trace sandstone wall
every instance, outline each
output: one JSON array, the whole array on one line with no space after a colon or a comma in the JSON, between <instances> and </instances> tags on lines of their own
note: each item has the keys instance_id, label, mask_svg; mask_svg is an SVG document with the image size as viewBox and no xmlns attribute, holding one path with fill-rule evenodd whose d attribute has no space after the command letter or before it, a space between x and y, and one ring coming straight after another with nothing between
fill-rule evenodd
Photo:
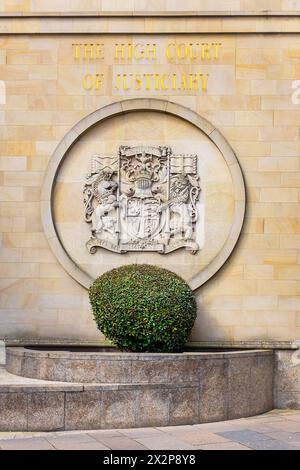
<instances>
[{"instance_id":1,"label":"sandstone wall","mask_svg":"<svg viewBox=\"0 0 300 470\"><path fill-rule=\"evenodd\" d=\"M0 337L12 340L42 340L97 341L100 337L92 320L85 290L64 271L48 246L43 230L40 213L40 192L47 165L56 146L72 126L91 112L110 103L130 97L130 93L116 93L108 80L106 88L98 92L84 90L80 80L87 66L74 63L70 44L88 37L89 42L136 41L182 41L184 37L177 31L185 31L184 42L190 43L196 40L222 42L223 48L219 63L209 65L214 84L204 93L148 93L148 97L157 97L186 106L210 121L225 136L236 153L244 175L247 192L246 219L238 245L229 260L215 276L197 291L199 315L191 337L191 341L212 342L260 341L264 342L293 341L300 336L300 258L299 145L300 105L292 102L292 82L300 78L299 60L300 40L294 18L273 17L267 25L264 18L250 18L245 15L243 19L191 19L183 24L180 19L174 32L174 18L164 18L163 24L159 18L112 18L96 24L94 19L71 23L68 19L58 18L50 21L39 18L24 20L17 18L0 18L0 32L16 32L0 36L0 78L6 83L6 104L0 104L0 165L1 175L0 204L1 256L0 273L1 302L0 313ZM284 10L294 13L299 2L285 0L268 2L214 2L216 10L230 9L243 12L263 9ZM61 8L62 2L25 1L21 2L2 2L0 10L30 12ZM181 2L132 2L128 4L156 10L179 10ZM85 1L87 10L108 9L108 2ZM114 71L110 56L100 65L107 77ZM111 146L118 145L119 134L110 136ZM124 7L125 2L110 2L119 10ZM201 2L204 10L211 9L211 2ZM122 36L111 36L106 33L123 31ZM143 126L136 120L134 129L141 130ZM151 66L153 70L161 71L160 64ZM146 129L151 123L151 116L146 117ZM79 1L69 9L79 9ZM58 34L59 30L69 31L69 34ZM200 3L191 2L190 10ZM211 26L214 35L206 34ZM31 27L37 34L28 34Z\"/></svg>"}]
</instances>

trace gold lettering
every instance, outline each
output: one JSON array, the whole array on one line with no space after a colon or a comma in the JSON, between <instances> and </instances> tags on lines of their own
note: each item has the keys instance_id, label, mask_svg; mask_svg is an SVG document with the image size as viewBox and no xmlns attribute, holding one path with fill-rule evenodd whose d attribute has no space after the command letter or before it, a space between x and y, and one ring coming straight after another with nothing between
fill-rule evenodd
<instances>
[{"instance_id":1,"label":"gold lettering","mask_svg":"<svg viewBox=\"0 0 300 470\"><path fill-rule=\"evenodd\" d=\"M171 50L171 46L175 51L175 43L171 43L167 45L166 52L166 56L168 60L173 60L174 58L174 51L172 55Z\"/></svg>"},{"instance_id":2,"label":"gold lettering","mask_svg":"<svg viewBox=\"0 0 300 470\"><path fill-rule=\"evenodd\" d=\"M124 58L125 44L115 44L115 50L114 59L116 60L120 59L123 60Z\"/></svg>"},{"instance_id":3,"label":"gold lettering","mask_svg":"<svg viewBox=\"0 0 300 470\"><path fill-rule=\"evenodd\" d=\"M159 77L160 77L159 74L155 74L154 76L155 80L155 90L158 91L160 89L159 84L160 86Z\"/></svg>"},{"instance_id":4,"label":"gold lettering","mask_svg":"<svg viewBox=\"0 0 300 470\"><path fill-rule=\"evenodd\" d=\"M140 74L136 74L134 79L135 81L135 88L133 88L137 91L141 90L142 88L142 79Z\"/></svg>"},{"instance_id":5,"label":"gold lettering","mask_svg":"<svg viewBox=\"0 0 300 470\"><path fill-rule=\"evenodd\" d=\"M83 78L83 86L85 90L91 90L94 86L94 78L92 74L85 74Z\"/></svg>"},{"instance_id":6,"label":"gold lettering","mask_svg":"<svg viewBox=\"0 0 300 470\"><path fill-rule=\"evenodd\" d=\"M196 74L190 74L189 77L189 89L197 91L198 89L198 75Z\"/></svg>"},{"instance_id":7,"label":"gold lettering","mask_svg":"<svg viewBox=\"0 0 300 470\"><path fill-rule=\"evenodd\" d=\"M125 91L130 89L129 85L128 87L127 84L127 74L123 74L123 90Z\"/></svg>"},{"instance_id":8,"label":"gold lettering","mask_svg":"<svg viewBox=\"0 0 300 470\"><path fill-rule=\"evenodd\" d=\"M187 83L186 76L182 74L181 78L181 82L182 88L183 90L187 90L188 89L187 87Z\"/></svg>"},{"instance_id":9,"label":"gold lettering","mask_svg":"<svg viewBox=\"0 0 300 470\"><path fill-rule=\"evenodd\" d=\"M202 91L206 91L207 89L207 83L209 75L210 74L203 75L205 74L199 74L201 79L201 87Z\"/></svg>"},{"instance_id":10,"label":"gold lettering","mask_svg":"<svg viewBox=\"0 0 300 470\"><path fill-rule=\"evenodd\" d=\"M162 74L161 79L161 89L164 90L168 90L168 87L165 82L166 77L170 77L168 75L164 74Z\"/></svg>"},{"instance_id":11,"label":"gold lettering","mask_svg":"<svg viewBox=\"0 0 300 470\"><path fill-rule=\"evenodd\" d=\"M104 44L83 44L75 43L71 45L74 47L74 57L76 61L77 61L82 58L85 60L103 59L104 57L104 52L103 50Z\"/></svg>"},{"instance_id":12,"label":"gold lettering","mask_svg":"<svg viewBox=\"0 0 300 470\"><path fill-rule=\"evenodd\" d=\"M131 61L132 60L132 56L133 48L132 44L128 44L127 47L127 59Z\"/></svg>"},{"instance_id":13,"label":"gold lettering","mask_svg":"<svg viewBox=\"0 0 300 470\"><path fill-rule=\"evenodd\" d=\"M93 53L93 44L84 44L84 59L92 59L94 58Z\"/></svg>"},{"instance_id":14,"label":"gold lettering","mask_svg":"<svg viewBox=\"0 0 300 470\"><path fill-rule=\"evenodd\" d=\"M95 89L98 90L100 89L103 83L103 81L104 75L102 74L96 74Z\"/></svg>"},{"instance_id":15,"label":"gold lettering","mask_svg":"<svg viewBox=\"0 0 300 470\"><path fill-rule=\"evenodd\" d=\"M156 44L146 44L146 52L145 56L148 61L151 57L152 55L152 60L155 60L156 58ZM151 45L152 47L152 48L150 47Z\"/></svg>"},{"instance_id":16,"label":"gold lettering","mask_svg":"<svg viewBox=\"0 0 300 470\"><path fill-rule=\"evenodd\" d=\"M150 80L153 75L154 74L152 74L146 73L148 74L144 74L145 79L146 77L146 83L145 88L148 92L150 90L151 86L151 80Z\"/></svg>"},{"instance_id":17,"label":"gold lettering","mask_svg":"<svg viewBox=\"0 0 300 470\"><path fill-rule=\"evenodd\" d=\"M178 44L177 49L177 58L179 59L183 59L187 57L188 55L188 45L184 43L180 43L182 44Z\"/></svg>"},{"instance_id":18,"label":"gold lettering","mask_svg":"<svg viewBox=\"0 0 300 470\"><path fill-rule=\"evenodd\" d=\"M203 43L201 44L202 48L202 53L201 55L202 59L210 59L210 45L207 43Z\"/></svg>"},{"instance_id":19,"label":"gold lettering","mask_svg":"<svg viewBox=\"0 0 300 470\"><path fill-rule=\"evenodd\" d=\"M74 47L74 56L75 60L78 60L79 58L79 49L81 48L82 44L75 44L77 43L71 45Z\"/></svg>"},{"instance_id":20,"label":"gold lettering","mask_svg":"<svg viewBox=\"0 0 300 470\"><path fill-rule=\"evenodd\" d=\"M177 75L174 73L172 76L172 90L176 90L177 88Z\"/></svg>"},{"instance_id":21,"label":"gold lettering","mask_svg":"<svg viewBox=\"0 0 300 470\"><path fill-rule=\"evenodd\" d=\"M197 49L195 52L194 46L195 45L191 43L190 45L189 43L189 53L190 53L189 55L191 60L193 60L197 59L198 55ZM199 43L197 43L196 46L199 46Z\"/></svg>"},{"instance_id":22,"label":"gold lettering","mask_svg":"<svg viewBox=\"0 0 300 470\"><path fill-rule=\"evenodd\" d=\"M139 60L143 58L145 53L144 49L142 44L135 44L133 48L133 54L135 59Z\"/></svg>"},{"instance_id":23,"label":"gold lettering","mask_svg":"<svg viewBox=\"0 0 300 470\"><path fill-rule=\"evenodd\" d=\"M103 47L104 49L104 44L96 44L95 46L95 50L96 54L95 54L97 59L104 59L104 54Z\"/></svg>"},{"instance_id":24,"label":"gold lettering","mask_svg":"<svg viewBox=\"0 0 300 470\"><path fill-rule=\"evenodd\" d=\"M119 74L117 74L116 80L116 84L115 88L118 90L120 90L121 82L121 75Z\"/></svg>"},{"instance_id":25,"label":"gold lettering","mask_svg":"<svg viewBox=\"0 0 300 470\"><path fill-rule=\"evenodd\" d=\"M217 59L219 58L219 48L222 47L222 43L213 43L213 44L215 47L215 51L214 58Z\"/></svg>"}]
</instances>

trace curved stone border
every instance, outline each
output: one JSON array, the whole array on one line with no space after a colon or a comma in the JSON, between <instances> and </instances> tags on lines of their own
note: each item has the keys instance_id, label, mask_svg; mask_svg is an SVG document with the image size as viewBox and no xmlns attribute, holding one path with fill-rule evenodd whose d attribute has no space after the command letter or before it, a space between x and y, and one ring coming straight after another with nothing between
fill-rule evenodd
<instances>
[{"instance_id":1,"label":"curved stone border","mask_svg":"<svg viewBox=\"0 0 300 470\"><path fill-rule=\"evenodd\" d=\"M8 348L7 370L36 378L38 370L48 371L48 380L55 375L61 382L42 381L20 384L0 385L0 409L1 413L0 430L4 431L13 430L44 431L54 429L97 429L154 426L167 426L211 422L246 417L269 411L273 408L273 380L274 360L273 351L259 350L216 353L212 352L177 354L94 353L53 351L37 351L21 348ZM74 383L62 382L66 377L67 367L64 361L73 362L73 378L78 380ZM99 377L95 379L91 374L93 361L99 361ZM88 377L95 382L82 383L82 375ZM125 375L128 370L130 379Z\"/></svg>"},{"instance_id":2,"label":"curved stone border","mask_svg":"<svg viewBox=\"0 0 300 470\"><path fill-rule=\"evenodd\" d=\"M43 380L73 382L112 384L126 384L155 383L176 384L190 382L198 382L201 375L218 363L218 361L238 361L242 368L245 361L255 362L257 358L269 357L273 353L269 350L254 350L215 352L152 353L112 352L99 351L97 352L71 351L60 350L56 351L21 348L7 348L7 363L6 367L8 372L25 377Z\"/></svg>"},{"instance_id":3,"label":"curved stone border","mask_svg":"<svg viewBox=\"0 0 300 470\"><path fill-rule=\"evenodd\" d=\"M244 219L245 209L245 189L243 177L237 158L232 148L222 135L210 122L191 110L181 105L168 101L156 99L138 98L140 99L131 99L113 103L97 110L79 121L64 137L57 147L48 165L41 194L41 213L44 230L50 246L55 255L67 273L87 289L94 279L78 267L65 250L56 232L52 214L52 194L56 176L63 161L69 150L83 133L87 131L90 127L107 119L128 112L151 110L170 114L181 118L194 125L207 135L212 142L217 146L224 158L231 174L234 189L235 205L234 218L230 233L222 249L210 263L189 282L192 289L197 289L209 279L221 268L232 252L240 234Z\"/></svg>"}]
</instances>

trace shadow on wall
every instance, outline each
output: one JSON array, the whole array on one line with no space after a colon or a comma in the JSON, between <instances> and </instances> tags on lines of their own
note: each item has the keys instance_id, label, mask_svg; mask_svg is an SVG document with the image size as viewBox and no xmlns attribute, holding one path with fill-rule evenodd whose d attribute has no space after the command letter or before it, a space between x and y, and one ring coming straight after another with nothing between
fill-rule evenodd
<instances>
[{"instance_id":1,"label":"shadow on wall","mask_svg":"<svg viewBox=\"0 0 300 470\"><path fill-rule=\"evenodd\" d=\"M210 310L207 302L203 298L202 294L199 292L196 296L197 305L198 313L192 330L189 338L189 342L216 341L232 341L233 337L232 328L221 324L218 320L218 314L216 314Z\"/></svg>"}]
</instances>

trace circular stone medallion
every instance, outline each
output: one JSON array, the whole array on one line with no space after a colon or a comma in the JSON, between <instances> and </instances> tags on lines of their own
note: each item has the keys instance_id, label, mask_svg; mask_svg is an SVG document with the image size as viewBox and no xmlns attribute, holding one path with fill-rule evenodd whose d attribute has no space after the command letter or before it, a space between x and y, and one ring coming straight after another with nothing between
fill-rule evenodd
<instances>
[{"instance_id":1,"label":"circular stone medallion","mask_svg":"<svg viewBox=\"0 0 300 470\"><path fill-rule=\"evenodd\" d=\"M94 279L106 271L121 265L136 263L149 263L170 269L185 279L193 289L197 289L218 271L230 255L238 239L243 223L245 208L245 191L242 173L235 154L225 139L213 125L194 112L178 104L156 99L131 99L109 105L90 114L71 129L57 147L50 161L43 186L41 206L44 229L52 250L66 271L83 286L88 288Z\"/></svg>"}]
</instances>

